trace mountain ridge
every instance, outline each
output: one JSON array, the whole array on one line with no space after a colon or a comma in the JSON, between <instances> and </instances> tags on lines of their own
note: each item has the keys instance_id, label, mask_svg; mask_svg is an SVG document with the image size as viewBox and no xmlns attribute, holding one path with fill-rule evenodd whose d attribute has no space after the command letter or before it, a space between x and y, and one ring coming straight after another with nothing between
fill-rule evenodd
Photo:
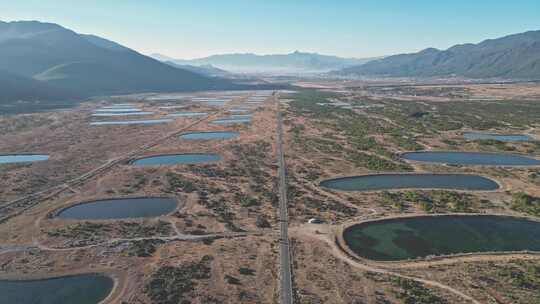
<instances>
[{"instance_id":1,"label":"mountain ridge","mask_svg":"<svg viewBox=\"0 0 540 304\"><path fill-rule=\"evenodd\" d=\"M67 91L74 91L84 96L130 93L150 91L178 91L235 88L235 85L228 80L211 77L165 64L110 40L94 35L80 34L56 24L36 21L0 22L0 70L22 77L36 80Z\"/></svg>"},{"instance_id":2,"label":"mountain ridge","mask_svg":"<svg viewBox=\"0 0 540 304\"><path fill-rule=\"evenodd\" d=\"M514 34L494 39L487 39L476 44L468 43L455 45L445 50L430 48L414 53L393 55L382 59L373 61L360 65L346 68L333 72L333 74L348 76L411 77L452 77L456 76L472 78L491 78L540 79L540 30Z\"/></svg>"}]
</instances>

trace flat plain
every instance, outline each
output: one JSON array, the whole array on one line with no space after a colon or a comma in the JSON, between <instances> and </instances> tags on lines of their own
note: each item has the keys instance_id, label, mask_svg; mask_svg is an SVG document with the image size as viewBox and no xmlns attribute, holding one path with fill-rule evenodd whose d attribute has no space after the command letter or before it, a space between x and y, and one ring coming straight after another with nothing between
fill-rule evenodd
<instances>
[{"instance_id":1,"label":"flat plain","mask_svg":"<svg viewBox=\"0 0 540 304\"><path fill-rule=\"evenodd\" d=\"M111 277L115 282L104 303L243 303L275 303L279 301L279 258L277 110L283 115L293 287L295 303L539 303L540 273L538 252L526 247L511 251L470 251L421 255L390 261L371 259L350 249L342 233L348 228L397 218L406 223L397 228L396 236L383 245L375 232L360 240L380 250L408 248L413 253L427 246L406 219L459 215L477 218L487 215L508 217L540 224L540 166L527 166L451 164L413 161L401 157L404 152L432 151L483 152L540 158L540 86L529 83L488 84L436 84L346 81L296 81L295 93L243 91L217 107L204 102L153 98L143 95L115 96L58 111L0 116L0 150L2 154L25 153L46 153L50 159L26 163L0 164L0 279L39 279L78 274L97 273ZM493 181L500 187L484 190L415 188L360 191L342 191L321 186L323 180L377 174L413 174L417 173L478 175ZM56 216L67 207L100 199L162 197L176 199L177 209L155 217L94 220L67 219ZM125 102L151 114L143 119L161 119L174 112L205 112L205 116L175 116L167 124L90 126L94 121L134 119L130 117L92 117L97 109ZM219 155L221 159L205 163L146 166L133 166L133 161L151 155L207 153ZM506 141L465 138L464 132L495 134L527 134L529 141ZM214 124L210 121L230 116L229 109L245 108L252 114L249 123ZM181 134L201 131L236 131L239 136L198 140L182 139ZM199 92L194 98L221 98L226 92ZM257 94L266 98L260 103L248 103Z\"/></svg>"}]
</instances>

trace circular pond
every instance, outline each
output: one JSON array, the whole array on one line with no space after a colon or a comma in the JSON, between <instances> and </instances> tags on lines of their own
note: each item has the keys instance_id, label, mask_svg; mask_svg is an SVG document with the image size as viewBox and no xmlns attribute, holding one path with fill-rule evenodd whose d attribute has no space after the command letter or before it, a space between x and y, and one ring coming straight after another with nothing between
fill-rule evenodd
<instances>
[{"instance_id":1,"label":"circular pond","mask_svg":"<svg viewBox=\"0 0 540 304\"><path fill-rule=\"evenodd\" d=\"M179 138L186 140L198 140L219 139L227 139L239 136L240 133L235 131L217 131L215 132L193 132L180 135Z\"/></svg>"},{"instance_id":2,"label":"circular pond","mask_svg":"<svg viewBox=\"0 0 540 304\"><path fill-rule=\"evenodd\" d=\"M213 162L221 160L221 156L215 154L194 153L190 154L182 154L160 155L146 157L135 160L130 164L137 166L155 166L164 165L187 164L195 164L202 163Z\"/></svg>"},{"instance_id":3,"label":"circular pond","mask_svg":"<svg viewBox=\"0 0 540 304\"><path fill-rule=\"evenodd\" d=\"M8 155L0 155L0 164L17 163L26 162L43 161L48 159L49 157L48 155L40 154L12 154Z\"/></svg>"},{"instance_id":4,"label":"circular pond","mask_svg":"<svg viewBox=\"0 0 540 304\"><path fill-rule=\"evenodd\" d=\"M100 200L81 203L61 210L56 216L64 219L70 219L87 220L91 219L98 220L107 219L130 218L153 217L164 215L169 213L175 210L177 206L177 201L172 198L142 197L144 198L120 198Z\"/></svg>"},{"instance_id":5,"label":"circular pond","mask_svg":"<svg viewBox=\"0 0 540 304\"><path fill-rule=\"evenodd\" d=\"M446 189L469 190L494 190L500 187L495 181L478 175L460 174L377 174L375 175L370 175L347 177L325 180L320 183L321 186L333 189L347 191L373 191L397 189Z\"/></svg>"},{"instance_id":6,"label":"circular pond","mask_svg":"<svg viewBox=\"0 0 540 304\"><path fill-rule=\"evenodd\" d=\"M431 255L446 255L462 253L500 252L509 251L519 251L523 250L540 251L540 223L535 221L513 217L484 215L480 216L449 215L447 216L425 216L382 220L358 224L347 228L342 235L346 244L356 255L370 259L384 261L392 261L419 258Z\"/></svg>"},{"instance_id":7,"label":"circular pond","mask_svg":"<svg viewBox=\"0 0 540 304\"><path fill-rule=\"evenodd\" d=\"M516 154L499 153L477 152L440 151L422 151L418 152L410 152L402 153L401 157L408 160L424 162L440 163L456 165L475 165L498 166L536 166L540 165L540 160L525 156Z\"/></svg>"},{"instance_id":8,"label":"circular pond","mask_svg":"<svg viewBox=\"0 0 540 304\"><path fill-rule=\"evenodd\" d=\"M114 285L114 281L109 277L97 274L85 274L79 275L61 277L39 280L0 280L0 303L27 304L69 304L73 303L82 304L97 304L104 300L110 293Z\"/></svg>"}]
</instances>

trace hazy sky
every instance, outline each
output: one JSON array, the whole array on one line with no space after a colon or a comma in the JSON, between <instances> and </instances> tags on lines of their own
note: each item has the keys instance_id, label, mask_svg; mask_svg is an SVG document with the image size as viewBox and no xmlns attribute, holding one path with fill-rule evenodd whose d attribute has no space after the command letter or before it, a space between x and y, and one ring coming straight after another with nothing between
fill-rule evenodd
<instances>
[{"instance_id":1,"label":"hazy sky","mask_svg":"<svg viewBox=\"0 0 540 304\"><path fill-rule=\"evenodd\" d=\"M0 21L23 20L37 20L57 23L81 33L91 33L110 39L147 54L155 52L178 58L190 58L230 52L283 53L297 50L352 57L368 57L415 51L428 47L446 48L457 43L474 42L518 32L540 29L540 0L452 0L448 1L430 0L278 0L100 0L87 1L72 0L0 0Z\"/></svg>"}]
</instances>

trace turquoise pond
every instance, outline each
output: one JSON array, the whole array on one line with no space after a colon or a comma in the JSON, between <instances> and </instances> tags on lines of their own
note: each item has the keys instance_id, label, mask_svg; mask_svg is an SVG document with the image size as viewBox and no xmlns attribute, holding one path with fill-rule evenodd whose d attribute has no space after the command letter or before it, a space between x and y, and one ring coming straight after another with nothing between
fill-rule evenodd
<instances>
[{"instance_id":1,"label":"turquoise pond","mask_svg":"<svg viewBox=\"0 0 540 304\"><path fill-rule=\"evenodd\" d=\"M187 140L199 140L220 139L227 139L239 136L240 133L235 131L218 131L216 132L204 131L202 132L192 132L180 135L179 138Z\"/></svg>"},{"instance_id":2,"label":"turquoise pond","mask_svg":"<svg viewBox=\"0 0 540 304\"><path fill-rule=\"evenodd\" d=\"M525 156L516 154L500 153L474 152L464 152L452 151L448 152L444 151L422 151L420 152L412 152L402 153L400 157L409 160L424 162L442 163L456 165L474 165L497 166L540 166L540 160Z\"/></svg>"},{"instance_id":3,"label":"turquoise pond","mask_svg":"<svg viewBox=\"0 0 540 304\"><path fill-rule=\"evenodd\" d=\"M18 163L29 162L41 161L48 160L50 156L43 154L11 154L9 155L0 155L0 164Z\"/></svg>"},{"instance_id":4,"label":"turquoise pond","mask_svg":"<svg viewBox=\"0 0 540 304\"><path fill-rule=\"evenodd\" d=\"M169 117L197 117L206 116L209 114L205 112L176 112L178 113L173 113L166 115Z\"/></svg>"},{"instance_id":5,"label":"turquoise pond","mask_svg":"<svg viewBox=\"0 0 540 304\"><path fill-rule=\"evenodd\" d=\"M470 140L493 140L509 142L530 141L534 139L530 135L524 134L500 134L488 133L468 132L463 133L463 137Z\"/></svg>"},{"instance_id":6,"label":"turquoise pond","mask_svg":"<svg viewBox=\"0 0 540 304\"><path fill-rule=\"evenodd\" d=\"M202 163L215 162L221 160L221 156L216 154L200 153L191 153L189 154L182 154L160 155L146 157L134 160L131 164L137 166L154 166L165 165L188 164L197 164Z\"/></svg>"}]
</instances>

